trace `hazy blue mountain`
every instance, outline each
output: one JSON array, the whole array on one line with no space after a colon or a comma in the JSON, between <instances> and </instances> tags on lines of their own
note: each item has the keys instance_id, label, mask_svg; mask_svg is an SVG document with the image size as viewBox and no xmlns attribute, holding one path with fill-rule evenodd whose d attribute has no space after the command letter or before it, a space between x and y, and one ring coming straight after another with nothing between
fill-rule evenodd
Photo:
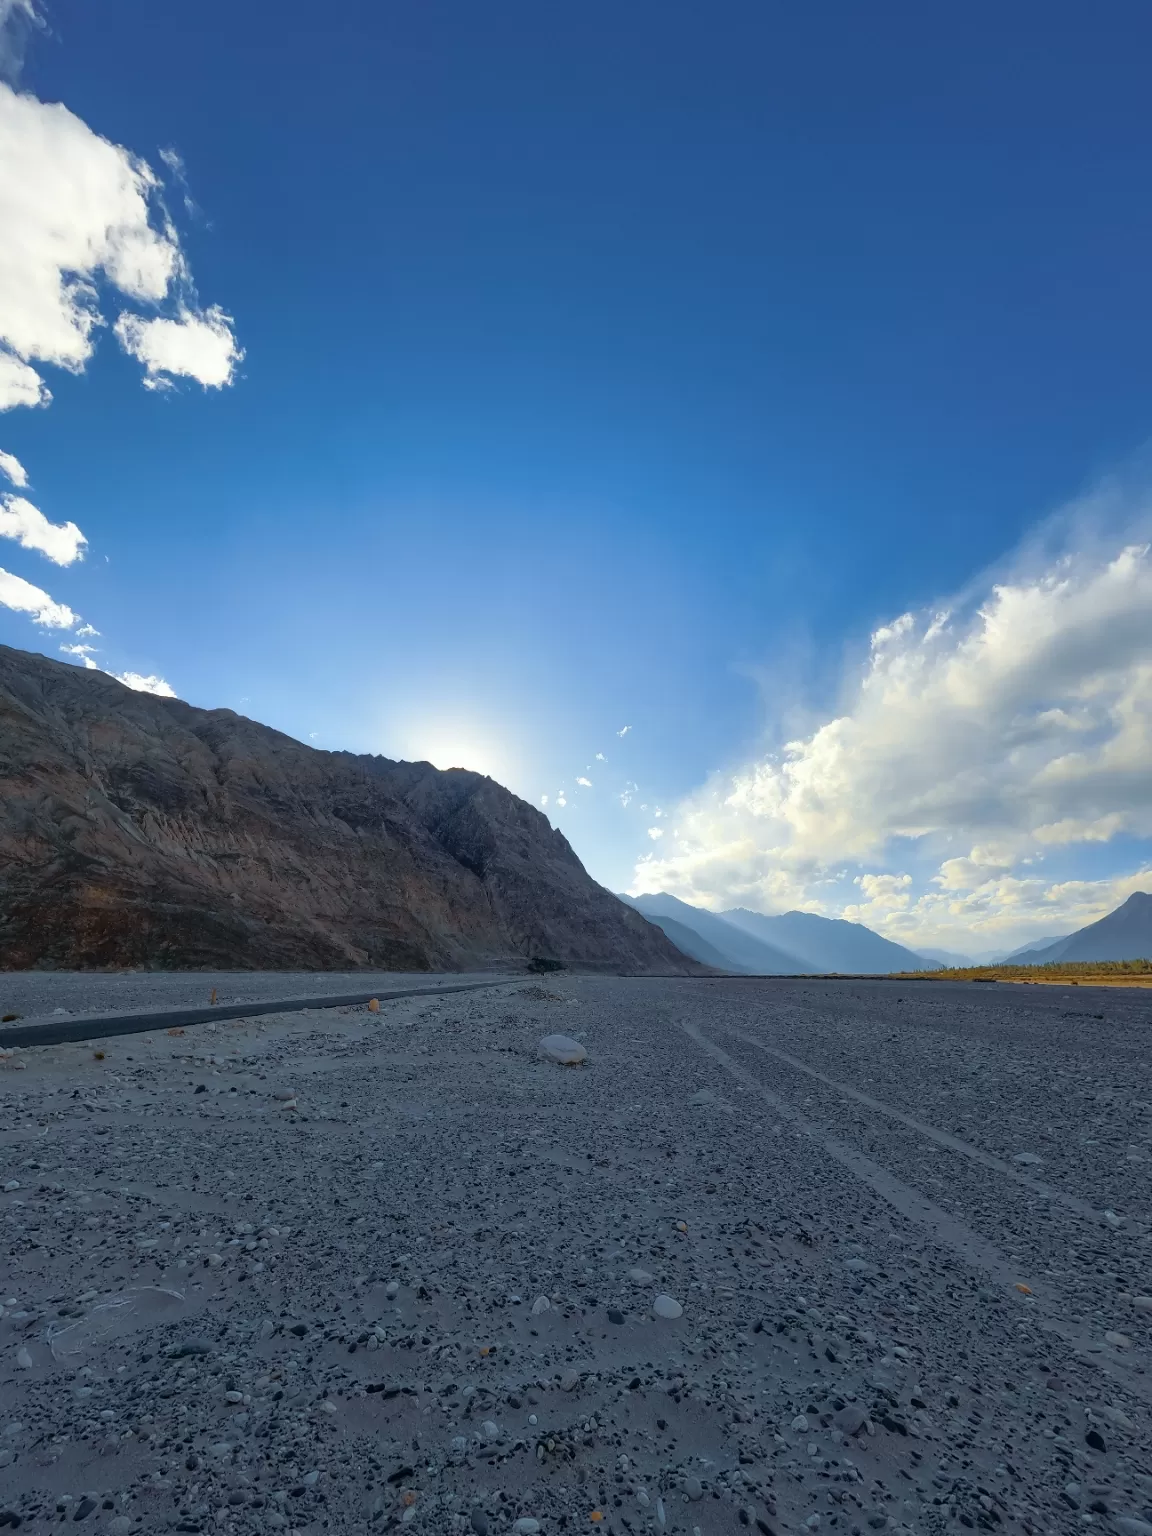
<instances>
[{"instance_id":1,"label":"hazy blue mountain","mask_svg":"<svg viewBox=\"0 0 1152 1536\"><path fill-rule=\"evenodd\" d=\"M925 959L946 967L970 967L980 962L971 957L954 952L937 949L922 949L917 952Z\"/></svg>"},{"instance_id":2,"label":"hazy blue mountain","mask_svg":"<svg viewBox=\"0 0 1152 1536\"><path fill-rule=\"evenodd\" d=\"M662 919L668 919L692 931L713 951L723 957L723 968L736 972L754 974L786 974L809 973L816 968L788 952L743 930L712 913L692 906L665 892L637 897L621 896L653 923L662 924ZM694 958L702 957L686 949L673 937L673 942ZM704 963L716 964L715 959Z\"/></svg>"},{"instance_id":3,"label":"hazy blue mountain","mask_svg":"<svg viewBox=\"0 0 1152 1536\"><path fill-rule=\"evenodd\" d=\"M679 921L667 916L658 917L647 913L642 913L652 924L660 928L682 954L701 963L722 971L736 970L730 958L715 948L696 930ZM635 906L629 897L621 897L625 902Z\"/></svg>"},{"instance_id":4,"label":"hazy blue mountain","mask_svg":"<svg viewBox=\"0 0 1152 1536\"><path fill-rule=\"evenodd\" d=\"M1062 935L1033 940L1007 954L998 957L994 963L1004 963L1021 960L1035 951L1048 948L1061 942L1066 936Z\"/></svg>"},{"instance_id":5,"label":"hazy blue mountain","mask_svg":"<svg viewBox=\"0 0 1152 1536\"><path fill-rule=\"evenodd\" d=\"M796 910L771 917L738 907L720 914L725 921L762 940L786 951L803 962L803 969L821 973L886 974L893 971L923 970L930 968L922 955L877 934L866 926L841 919L832 919Z\"/></svg>"},{"instance_id":6,"label":"hazy blue mountain","mask_svg":"<svg viewBox=\"0 0 1152 1536\"><path fill-rule=\"evenodd\" d=\"M1054 961L1069 962L1152 958L1152 894L1137 892L1132 895L1117 909L1103 918L1041 949L1030 949L1025 958L1029 964L1046 964Z\"/></svg>"}]
</instances>

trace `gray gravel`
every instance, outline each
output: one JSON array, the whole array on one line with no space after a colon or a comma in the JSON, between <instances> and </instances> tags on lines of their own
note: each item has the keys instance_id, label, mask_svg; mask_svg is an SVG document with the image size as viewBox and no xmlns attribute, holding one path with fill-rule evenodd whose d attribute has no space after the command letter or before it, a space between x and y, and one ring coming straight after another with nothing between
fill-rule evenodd
<instances>
[{"instance_id":1,"label":"gray gravel","mask_svg":"<svg viewBox=\"0 0 1152 1536\"><path fill-rule=\"evenodd\" d=\"M112 973L27 971L0 972L0 1015L15 1014L26 1024L61 1015L121 1014L159 1009L206 1005L214 988L218 1004L341 994L396 989L406 985L425 986L489 979L493 973L314 972L116 972Z\"/></svg>"},{"instance_id":2,"label":"gray gravel","mask_svg":"<svg viewBox=\"0 0 1152 1536\"><path fill-rule=\"evenodd\" d=\"M362 1532L410 1526L432 1532L562 1532L911 1531L1152 1531L1152 1234L1147 994L875 982L607 980L564 976L448 998L252 1021L13 1053L0 1060L0 1204L6 1229L0 1324L0 1506L36 1532L69 1520L99 1531ZM551 1033L581 1041L589 1062L567 1069L539 1057L538 1041ZM181 977L132 977L144 1008Z\"/></svg>"}]
</instances>

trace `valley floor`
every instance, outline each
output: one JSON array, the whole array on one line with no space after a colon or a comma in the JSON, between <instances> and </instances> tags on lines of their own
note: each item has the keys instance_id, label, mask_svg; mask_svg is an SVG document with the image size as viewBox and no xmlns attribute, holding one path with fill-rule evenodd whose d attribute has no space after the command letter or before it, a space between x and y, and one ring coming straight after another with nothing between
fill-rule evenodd
<instances>
[{"instance_id":1,"label":"valley floor","mask_svg":"<svg viewBox=\"0 0 1152 1536\"><path fill-rule=\"evenodd\" d=\"M1147 1004L1139 993L811 980L618 980L567 975L437 999L405 998L367 1010L282 1014L0 1056L0 1304L0 1523L40 1533L66 1520L100 1532L490 1533L820 1531L1152 1531L1152 1098ZM590 1064L565 1070L538 1059L537 1040L551 1031L580 1037Z\"/></svg>"}]
</instances>

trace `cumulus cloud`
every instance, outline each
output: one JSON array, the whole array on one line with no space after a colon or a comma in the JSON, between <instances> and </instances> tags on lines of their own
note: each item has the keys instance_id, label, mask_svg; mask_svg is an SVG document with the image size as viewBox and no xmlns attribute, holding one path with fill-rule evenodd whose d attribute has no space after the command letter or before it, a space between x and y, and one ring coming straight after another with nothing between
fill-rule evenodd
<instances>
[{"instance_id":1,"label":"cumulus cloud","mask_svg":"<svg viewBox=\"0 0 1152 1536\"><path fill-rule=\"evenodd\" d=\"M657 827L651 827L647 829L647 836L654 841L658 840L664 837L665 833L665 829Z\"/></svg>"},{"instance_id":2,"label":"cumulus cloud","mask_svg":"<svg viewBox=\"0 0 1152 1536\"><path fill-rule=\"evenodd\" d=\"M76 373L86 366L105 320L99 307L102 283L151 314L122 313L115 328L122 345L143 363L149 384L180 374L215 388L230 381L239 353L226 316L219 309L197 310L179 238L160 201L160 180L146 162L97 134L62 104L49 104L0 82L0 326L0 408L46 403L51 396L38 368L45 364ZM154 313L165 301L175 305L174 318Z\"/></svg>"},{"instance_id":3,"label":"cumulus cloud","mask_svg":"<svg viewBox=\"0 0 1152 1536\"><path fill-rule=\"evenodd\" d=\"M540 802L542 806L547 806L549 802L549 795L545 793L540 796Z\"/></svg>"},{"instance_id":4,"label":"cumulus cloud","mask_svg":"<svg viewBox=\"0 0 1152 1536\"><path fill-rule=\"evenodd\" d=\"M0 450L0 474L4 475L10 483L21 489L26 488L28 484L28 476L23 466L16 457Z\"/></svg>"},{"instance_id":5,"label":"cumulus cloud","mask_svg":"<svg viewBox=\"0 0 1152 1536\"><path fill-rule=\"evenodd\" d=\"M596 752L595 757L596 761L602 762L606 761L605 755L601 752Z\"/></svg>"},{"instance_id":6,"label":"cumulus cloud","mask_svg":"<svg viewBox=\"0 0 1152 1536\"><path fill-rule=\"evenodd\" d=\"M65 605L57 603L46 593L22 578L0 568L0 605L31 616L34 622L48 628L70 629L77 623L77 616Z\"/></svg>"},{"instance_id":7,"label":"cumulus cloud","mask_svg":"<svg viewBox=\"0 0 1152 1536\"><path fill-rule=\"evenodd\" d=\"M664 889L706 906L748 905L769 911L792 905L837 912L907 936L1042 923L1105 910L1116 882L1099 885L1094 907L1082 882L1052 883L1028 866L1040 858L1118 836L1152 838L1152 550L1146 541L1131 539L1102 548L1085 536L1073 550L1033 563L959 600L899 616L874 630L867 659L847 682L843 708L782 750L713 779L678 809L676 842L659 859L649 853L637 866L635 890ZM930 871L920 880L887 872L914 856ZM833 873L846 862L863 871L846 890Z\"/></svg>"},{"instance_id":8,"label":"cumulus cloud","mask_svg":"<svg viewBox=\"0 0 1152 1536\"><path fill-rule=\"evenodd\" d=\"M132 690L167 698L177 697L174 690L166 680L156 675L142 675L132 670L121 673L108 673Z\"/></svg>"},{"instance_id":9,"label":"cumulus cloud","mask_svg":"<svg viewBox=\"0 0 1152 1536\"><path fill-rule=\"evenodd\" d=\"M231 319L216 306L198 315L183 310L178 317L145 319L135 314L122 314L116 322L115 333L124 350L144 365L146 372L145 383L148 388L170 387L172 378L179 376L194 378L205 387L220 388L231 383L235 369L242 356L231 328Z\"/></svg>"},{"instance_id":10,"label":"cumulus cloud","mask_svg":"<svg viewBox=\"0 0 1152 1536\"><path fill-rule=\"evenodd\" d=\"M40 553L57 565L69 566L82 558L87 539L75 523L55 524L49 521L41 511L23 497L15 496L0 496L0 537L14 539L23 547Z\"/></svg>"},{"instance_id":11,"label":"cumulus cloud","mask_svg":"<svg viewBox=\"0 0 1152 1536\"><path fill-rule=\"evenodd\" d=\"M622 738L626 736L631 731L632 727L631 725L625 725L624 727L616 732L617 737Z\"/></svg>"},{"instance_id":12,"label":"cumulus cloud","mask_svg":"<svg viewBox=\"0 0 1152 1536\"><path fill-rule=\"evenodd\" d=\"M575 779L578 786L592 788L592 782L587 777L579 776Z\"/></svg>"}]
</instances>

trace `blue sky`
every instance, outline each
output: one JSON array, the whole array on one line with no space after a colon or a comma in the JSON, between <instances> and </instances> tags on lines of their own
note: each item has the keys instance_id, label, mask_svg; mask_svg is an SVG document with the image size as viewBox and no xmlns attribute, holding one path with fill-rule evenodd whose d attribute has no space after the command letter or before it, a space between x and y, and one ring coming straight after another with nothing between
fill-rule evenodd
<instances>
[{"instance_id":1,"label":"blue sky","mask_svg":"<svg viewBox=\"0 0 1152 1536\"><path fill-rule=\"evenodd\" d=\"M945 16L916 5L498 5L195 6L51 0L28 37L7 133L0 210L41 230L19 259L88 277L102 317L68 370L52 360L50 303L0 253L0 341L51 390L52 403L0 413L0 444L28 473L7 495L84 534L83 559L54 562L17 506L0 565L72 612L71 628L0 606L0 642L47 652L86 643L97 666L166 682L191 703L233 707L316 744L481 767L546 808L597 877L616 889L654 882L702 904L845 910L898 937L983 949L1074 926L1145 881L1150 831L1137 774L1116 764L1141 750L1144 566L1114 563L1145 536L1143 450L1152 417L1147 7L977 4ZM79 215L68 187L100 184L94 135L147 162L161 185L146 191L153 277L124 278L123 249L61 262L54 243ZM1019 672L994 660L994 640L1018 658L1039 634L1056 637ZM37 132L54 102L76 123L50 145ZM1061 640L1111 636L1088 673L1083 645ZM0 0L14 38L28 4Z\"/></svg>"}]
</instances>

